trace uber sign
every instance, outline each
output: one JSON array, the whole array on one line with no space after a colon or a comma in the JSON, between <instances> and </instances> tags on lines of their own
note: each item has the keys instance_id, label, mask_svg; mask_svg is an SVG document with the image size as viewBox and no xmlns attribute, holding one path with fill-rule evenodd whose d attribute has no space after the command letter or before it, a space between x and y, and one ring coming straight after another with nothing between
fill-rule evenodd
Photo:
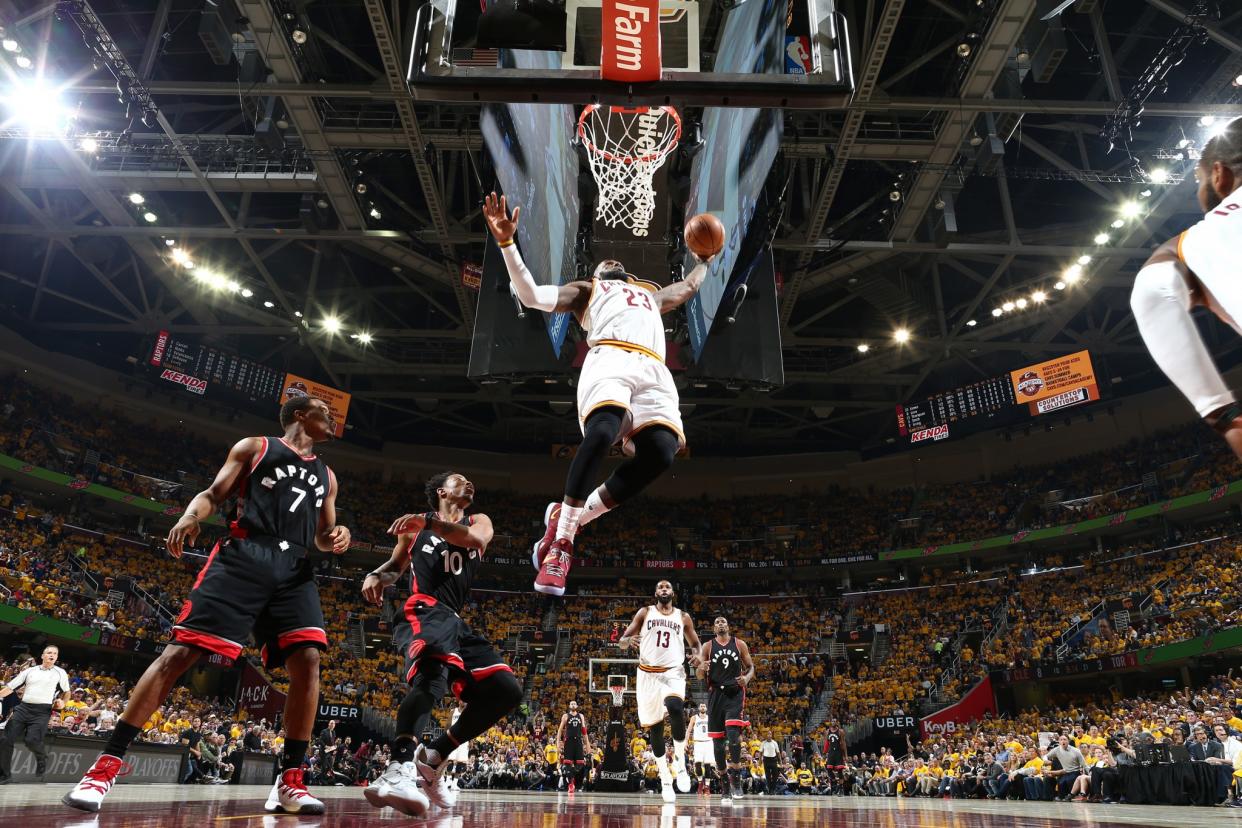
<instances>
[{"instance_id":1,"label":"uber sign","mask_svg":"<svg viewBox=\"0 0 1242 828\"><path fill-rule=\"evenodd\" d=\"M873 720L873 727L877 730L907 730L912 731L916 729L917 725L915 717L906 715L896 716L875 717Z\"/></svg>"}]
</instances>

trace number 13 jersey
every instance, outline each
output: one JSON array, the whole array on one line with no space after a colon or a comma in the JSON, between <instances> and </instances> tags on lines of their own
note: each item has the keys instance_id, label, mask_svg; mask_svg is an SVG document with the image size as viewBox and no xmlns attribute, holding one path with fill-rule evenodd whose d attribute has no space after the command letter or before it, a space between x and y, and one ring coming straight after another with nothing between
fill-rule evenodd
<instances>
[{"instance_id":1,"label":"number 13 jersey","mask_svg":"<svg viewBox=\"0 0 1242 828\"><path fill-rule=\"evenodd\" d=\"M669 614L663 614L655 604L648 607L640 636L639 655L639 668L648 672L663 672L670 669L681 667L685 661L682 612L675 606Z\"/></svg>"},{"instance_id":2,"label":"number 13 jersey","mask_svg":"<svg viewBox=\"0 0 1242 828\"><path fill-rule=\"evenodd\" d=\"M468 599L474 578L483 558L479 550L452 545L427 527L417 534L410 551L411 593L415 601L430 605L441 604L459 615ZM459 523L466 526L472 524L473 516L465 516ZM428 519L437 517L436 513L425 513Z\"/></svg>"},{"instance_id":3,"label":"number 13 jersey","mask_svg":"<svg viewBox=\"0 0 1242 828\"><path fill-rule=\"evenodd\" d=\"M665 332L655 294L656 285L640 280L627 281L595 279L586 310L581 319L582 328L588 332L588 344L593 347L599 345L628 345L645 352L662 362L665 358Z\"/></svg>"}]
</instances>

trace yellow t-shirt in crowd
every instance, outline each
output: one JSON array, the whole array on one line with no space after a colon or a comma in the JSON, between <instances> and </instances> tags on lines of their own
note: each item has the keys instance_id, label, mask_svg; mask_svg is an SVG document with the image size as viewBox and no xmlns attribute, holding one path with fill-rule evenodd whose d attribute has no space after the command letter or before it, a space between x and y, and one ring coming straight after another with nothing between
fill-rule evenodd
<instances>
[{"instance_id":1,"label":"yellow t-shirt in crowd","mask_svg":"<svg viewBox=\"0 0 1242 828\"><path fill-rule=\"evenodd\" d=\"M559 759L559 753L557 747L554 745L550 744L545 747L545 759L548 764L556 764Z\"/></svg>"},{"instance_id":2,"label":"yellow t-shirt in crowd","mask_svg":"<svg viewBox=\"0 0 1242 828\"><path fill-rule=\"evenodd\" d=\"M798 783L800 787L813 787L814 778L813 774L809 769L799 768L796 773Z\"/></svg>"}]
</instances>

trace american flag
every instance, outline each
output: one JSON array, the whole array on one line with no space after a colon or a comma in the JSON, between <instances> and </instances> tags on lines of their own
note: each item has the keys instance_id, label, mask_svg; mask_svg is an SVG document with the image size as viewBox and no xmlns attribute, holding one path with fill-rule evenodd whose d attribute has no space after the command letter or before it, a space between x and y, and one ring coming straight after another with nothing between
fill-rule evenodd
<instances>
[{"instance_id":1,"label":"american flag","mask_svg":"<svg viewBox=\"0 0 1242 828\"><path fill-rule=\"evenodd\" d=\"M454 66L464 67L497 68L499 60L499 49L468 48L454 49Z\"/></svg>"}]
</instances>

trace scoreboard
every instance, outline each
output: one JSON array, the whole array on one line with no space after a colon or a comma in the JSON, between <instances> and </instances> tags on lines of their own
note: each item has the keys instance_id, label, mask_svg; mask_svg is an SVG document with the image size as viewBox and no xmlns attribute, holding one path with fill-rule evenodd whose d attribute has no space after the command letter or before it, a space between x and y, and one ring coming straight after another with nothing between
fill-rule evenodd
<instances>
[{"instance_id":1,"label":"scoreboard","mask_svg":"<svg viewBox=\"0 0 1242 828\"><path fill-rule=\"evenodd\" d=\"M160 331L155 341L149 362L162 380L182 385L188 392L206 396L231 396L253 401L279 400L286 374L244 357L209 346L178 337L167 331Z\"/></svg>"},{"instance_id":2,"label":"scoreboard","mask_svg":"<svg viewBox=\"0 0 1242 828\"><path fill-rule=\"evenodd\" d=\"M957 435L1008 424L1029 417L1100 399L1089 352L1081 351L932 395L924 399L896 406L898 433L912 445L927 441L938 441Z\"/></svg>"}]
</instances>

